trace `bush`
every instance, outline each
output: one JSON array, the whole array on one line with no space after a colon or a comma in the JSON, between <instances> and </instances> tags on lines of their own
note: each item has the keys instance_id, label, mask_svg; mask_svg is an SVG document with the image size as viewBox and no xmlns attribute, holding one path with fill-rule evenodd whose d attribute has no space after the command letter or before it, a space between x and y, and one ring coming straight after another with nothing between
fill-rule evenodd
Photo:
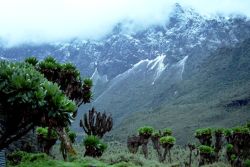
<instances>
[{"instance_id":1,"label":"bush","mask_svg":"<svg viewBox=\"0 0 250 167\"><path fill-rule=\"evenodd\" d=\"M91 135L92 136L87 136L84 140L84 145L86 149L85 156L100 157L107 148L107 145L102 142L101 141L98 137Z\"/></svg>"},{"instance_id":2,"label":"bush","mask_svg":"<svg viewBox=\"0 0 250 167\"><path fill-rule=\"evenodd\" d=\"M210 154L214 152L214 149L212 147L204 145L200 145L199 148L198 148L201 153L203 153Z\"/></svg>"},{"instance_id":3,"label":"bush","mask_svg":"<svg viewBox=\"0 0 250 167\"><path fill-rule=\"evenodd\" d=\"M249 159L245 160L245 161L243 165L245 167L250 167L250 159Z\"/></svg>"},{"instance_id":4,"label":"bush","mask_svg":"<svg viewBox=\"0 0 250 167\"><path fill-rule=\"evenodd\" d=\"M227 144L226 147L226 151L228 152L232 152L233 150L233 145L231 144Z\"/></svg>"},{"instance_id":5,"label":"bush","mask_svg":"<svg viewBox=\"0 0 250 167\"><path fill-rule=\"evenodd\" d=\"M21 151L17 151L12 153L7 156L8 162L11 165L17 165L23 161L27 161L31 162L39 160L42 160L47 158L47 155L42 153L38 153L34 154Z\"/></svg>"}]
</instances>

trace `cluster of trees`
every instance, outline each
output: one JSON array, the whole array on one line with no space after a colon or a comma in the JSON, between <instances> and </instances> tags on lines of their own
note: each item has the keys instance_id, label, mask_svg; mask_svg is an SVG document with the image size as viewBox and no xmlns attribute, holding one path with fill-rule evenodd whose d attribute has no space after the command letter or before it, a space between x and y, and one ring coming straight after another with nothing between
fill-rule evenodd
<instances>
[{"instance_id":1,"label":"cluster of trees","mask_svg":"<svg viewBox=\"0 0 250 167\"><path fill-rule=\"evenodd\" d=\"M203 128L195 130L195 138L197 138L199 142L198 144L193 144L189 143L187 146L189 149L189 153L188 162L185 162L185 166L191 167L193 162L192 154L195 154L200 166L217 162L223 157L226 157L229 163L234 167L246 167L250 165L250 123L247 123L246 125L229 128ZM138 152L139 147L141 147L145 158L148 158L148 144L151 139L153 147L156 151L158 158L160 162L164 162L168 158L171 163L171 154L170 149L175 145L176 139L172 135L172 130L167 128L161 131L155 131L153 127L149 126L145 126L138 129L138 135L128 136L127 142L127 146L129 151L134 154Z\"/></svg>"},{"instance_id":2,"label":"cluster of trees","mask_svg":"<svg viewBox=\"0 0 250 167\"><path fill-rule=\"evenodd\" d=\"M91 87L93 82L89 79L82 80L79 72L74 65L69 63L63 64L58 63L54 58L48 57L42 61L39 62L35 57L31 57L22 62L18 62L0 61L0 95L1 99L0 104L0 150L7 147L11 143L15 141L36 127L40 126L47 129L47 138L51 138L55 133L69 154L75 154L72 143L66 130L69 126L76 115L79 106L84 103L89 103L92 97Z\"/></svg>"},{"instance_id":3,"label":"cluster of trees","mask_svg":"<svg viewBox=\"0 0 250 167\"><path fill-rule=\"evenodd\" d=\"M73 64L69 63L62 64L58 62L52 57L46 57L43 61L39 61L34 57L29 57L23 62L18 62L0 61L0 95L1 99L0 104L0 150L6 147L26 134L31 130L36 128L37 139L39 143L40 151L50 154L51 149L58 139L61 141L60 151L66 161L68 153L72 155L77 154L71 144L75 142L76 134L69 130L69 126L77 114L78 107L84 103L89 103L92 98L92 94L91 89L92 85L92 80L88 79L82 80L80 73ZM85 156L100 157L108 146L100 140L104 134L112 129L113 123L112 117L105 113L101 113L92 108L88 113L84 114L84 118L80 121L80 125L88 136L85 138L84 143L86 149Z\"/></svg>"},{"instance_id":4,"label":"cluster of trees","mask_svg":"<svg viewBox=\"0 0 250 167\"><path fill-rule=\"evenodd\" d=\"M192 145L189 145L191 151L190 153L190 157L191 155L192 150L197 149L199 156L200 156L199 161L199 166L206 164L210 164L219 160L220 156L223 152L222 153L223 146L225 146L227 159L230 164L235 167L242 167L247 165L243 165L248 162L249 164L250 154L250 123L249 123L245 125L232 128L225 129L221 128L211 129L213 128L204 128L196 130L195 135L195 137L199 140L200 144L200 145L196 146ZM190 164L191 167L191 161L189 164Z\"/></svg>"},{"instance_id":5,"label":"cluster of trees","mask_svg":"<svg viewBox=\"0 0 250 167\"><path fill-rule=\"evenodd\" d=\"M176 142L175 136L174 138L172 135L172 130L167 128L162 131L155 131L153 127L149 126L145 126L138 129L138 131L139 135L129 136L127 141L127 145L128 149L131 153L137 153L138 150L140 146L142 147L142 151L144 155L145 158L148 158L148 146L149 140L150 138L153 144L153 147L156 151L160 162L164 162L166 159L168 154L169 160L171 163L171 153L170 151Z\"/></svg>"}]
</instances>

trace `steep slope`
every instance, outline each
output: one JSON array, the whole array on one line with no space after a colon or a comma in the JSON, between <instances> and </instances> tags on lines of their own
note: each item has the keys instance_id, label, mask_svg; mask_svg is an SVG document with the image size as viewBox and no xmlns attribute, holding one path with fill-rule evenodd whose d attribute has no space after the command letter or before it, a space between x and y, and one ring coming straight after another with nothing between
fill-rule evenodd
<instances>
[{"instance_id":1,"label":"steep slope","mask_svg":"<svg viewBox=\"0 0 250 167\"><path fill-rule=\"evenodd\" d=\"M151 125L157 128L163 128L168 127L174 129L174 135L177 136L178 143L183 144L191 140L195 129L208 126L217 127L222 126L228 127L243 123L250 120L250 38L232 48L222 48L215 51L202 61L199 68L193 71L188 78L184 78L173 86L175 91L167 90L162 87L158 88L165 92L162 94L163 102L158 107L152 110L146 109L142 112L135 112L124 119L124 121L116 127L112 133L112 137L121 139L126 139L127 134L131 134L136 131L137 128L146 124ZM169 98L163 98L169 95L173 97Z\"/></svg>"}]
</instances>

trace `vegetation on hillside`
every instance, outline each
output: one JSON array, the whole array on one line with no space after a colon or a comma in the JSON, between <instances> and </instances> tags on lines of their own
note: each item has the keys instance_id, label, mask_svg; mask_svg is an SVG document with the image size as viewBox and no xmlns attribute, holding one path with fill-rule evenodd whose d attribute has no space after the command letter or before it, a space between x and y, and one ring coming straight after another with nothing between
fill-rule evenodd
<instances>
[{"instance_id":1,"label":"vegetation on hillside","mask_svg":"<svg viewBox=\"0 0 250 167\"><path fill-rule=\"evenodd\" d=\"M196 130L194 135L200 143L193 144L189 143L187 149L176 146L176 140L172 128L165 128L161 130L156 130L151 126L144 126L139 128L137 135L127 136L127 149L122 145L105 144L101 139L107 132L111 131L113 124L113 120L111 116L97 111L93 108L86 113L80 123L86 135L82 144L75 143L77 150L74 150L72 145L75 141L77 134L69 130L69 126L76 113L78 107L83 103L88 103L91 98L91 91L92 81L88 79L83 81L80 77L78 70L71 64L60 64L54 59L50 57L40 62L31 57L27 59L22 63L16 63L4 61L0 62L0 94L1 98L0 105L0 150L19 138L36 126L36 135L43 153L28 153L20 151L8 154L8 165L21 167L38 166L111 166L115 167L148 166L187 166L191 167L192 165L201 166L209 165L225 166L230 165L234 167L248 167L250 156L250 123L232 128L201 128ZM52 147L56 145L57 139L61 139L60 150L62 154L62 159L58 158ZM141 146L143 157L137 152Z\"/></svg>"}]
</instances>

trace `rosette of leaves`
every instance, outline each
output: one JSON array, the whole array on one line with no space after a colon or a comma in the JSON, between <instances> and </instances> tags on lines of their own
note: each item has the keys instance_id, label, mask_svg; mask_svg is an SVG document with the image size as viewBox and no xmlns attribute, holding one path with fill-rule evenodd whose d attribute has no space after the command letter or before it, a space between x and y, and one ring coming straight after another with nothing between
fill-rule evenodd
<instances>
[{"instance_id":1,"label":"rosette of leaves","mask_svg":"<svg viewBox=\"0 0 250 167\"><path fill-rule=\"evenodd\" d=\"M82 104L85 103L89 103L92 98L92 95L91 88L93 84L91 79L84 79L86 80L81 79L80 73L79 70L77 70L76 66L71 63L68 63L62 64L56 61L56 59L50 56L49 56L42 61L38 62L34 61L35 57L27 58L25 61L30 64L34 65L36 69L37 70L43 74L48 80L58 84L59 85L61 90L72 100L76 103L78 107ZM74 117L76 114L75 112Z\"/></svg>"},{"instance_id":2,"label":"rosette of leaves","mask_svg":"<svg viewBox=\"0 0 250 167\"><path fill-rule=\"evenodd\" d=\"M57 139L58 138L57 133L53 130L51 128L51 132L49 133L48 127L42 128L44 127L37 127L36 130L37 135L44 137L42 138L46 138Z\"/></svg>"},{"instance_id":3,"label":"rosette of leaves","mask_svg":"<svg viewBox=\"0 0 250 167\"><path fill-rule=\"evenodd\" d=\"M164 149L165 149L162 158L163 156L163 162L166 158L167 154L169 154L169 160L171 163L171 153L170 151L172 147L173 147L176 142L176 141L175 137L171 136L165 136L160 138L160 143Z\"/></svg>"},{"instance_id":4,"label":"rosette of leaves","mask_svg":"<svg viewBox=\"0 0 250 167\"><path fill-rule=\"evenodd\" d=\"M206 145L211 146L212 142L212 129L210 128L200 128L202 129L197 129L195 133L195 137L199 140L202 145Z\"/></svg>"},{"instance_id":5,"label":"rosette of leaves","mask_svg":"<svg viewBox=\"0 0 250 167\"><path fill-rule=\"evenodd\" d=\"M200 157L199 166L206 164L210 164L214 162L215 160L214 152L214 148L211 147L206 145L200 145L198 148L198 149L200 153Z\"/></svg>"},{"instance_id":6,"label":"rosette of leaves","mask_svg":"<svg viewBox=\"0 0 250 167\"><path fill-rule=\"evenodd\" d=\"M198 148L200 152L206 154L210 154L214 153L214 148L213 148L209 146L204 145L200 145Z\"/></svg>"},{"instance_id":7,"label":"rosette of leaves","mask_svg":"<svg viewBox=\"0 0 250 167\"><path fill-rule=\"evenodd\" d=\"M165 148L166 147L171 148L176 142L176 141L175 137L171 136L163 136L165 137L161 137L160 140L161 145Z\"/></svg>"},{"instance_id":8,"label":"rosette of leaves","mask_svg":"<svg viewBox=\"0 0 250 167\"><path fill-rule=\"evenodd\" d=\"M165 128L163 131L163 136L171 136L172 134L172 129L168 128Z\"/></svg>"},{"instance_id":9,"label":"rosette of leaves","mask_svg":"<svg viewBox=\"0 0 250 167\"><path fill-rule=\"evenodd\" d=\"M231 143L232 140L233 130L229 128L226 129L225 128L223 132L226 139L228 143Z\"/></svg>"},{"instance_id":10,"label":"rosette of leaves","mask_svg":"<svg viewBox=\"0 0 250 167\"><path fill-rule=\"evenodd\" d=\"M38 63L38 61L36 57L29 57L25 59L25 62L34 66L35 67Z\"/></svg>"},{"instance_id":11,"label":"rosette of leaves","mask_svg":"<svg viewBox=\"0 0 250 167\"><path fill-rule=\"evenodd\" d=\"M94 136L90 135L92 136L87 136L84 140L84 145L86 149L86 151L84 155L84 156L99 157L101 156L106 149L107 147L107 145L102 142L97 136Z\"/></svg>"},{"instance_id":12,"label":"rosette of leaves","mask_svg":"<svg viewBox=\"0 0 250 167\"><path fill-rule=\"evenodd\" d=\"M47 128L49 127L42 128L44 127L37 127L36 130L37 137L39 145L40 145L41 151L45 152L46 154L50 154L50 151L53 146L56 142L58 138L57 133L52 129Z\"/></svg>"},{"instance_id":13,"label":"rosette of leaves","mask_svg":"<svg viewBox=\"0 0 250 167\"><path fill-rule=\"evenodd\" d=\"M160 138L162 136L160 131L154 131L151 136L153 138Z\"/></svg>"},{"instance_id":14,"label":"rosette of leaves","mask_svg":"<svg viewBox=\"0 0 250 167\"><path fill-rule=\"evenodd\" d=\"M232 144L227 144L226 147L226 154L227 160L231 163L232 163L231 158L231 157L234 153L234 149Z\"/></svg>"},{"instance_id":15,"label":"rosette of leaves","mask_svg":"<svg viewBox=\"0 0 250 167\"><path fill-rule=\"evenodd\" d=\"M151 136L154 130L153 127L149 126L145 126L143 127L142 127L138 129L140 141L140 143L142 146L142 151L144 155L145 158L149 157L148 156L148 150L147 145L149 141L149 139Z\"/></svg>"},{"instance_id":16,"label":"rosette of leaves","mask_svg":"<svg viewBox=\"0 0 250 167\"><path fill-rule=\"evenodd\" d=\"M151 136L154 130L153 127L149 126L145 126L138 129L138 131L140 136L142 136L147 139Z\"/></svg>"},{"instance_id":17,"label":"rosette of leaves","mask_svg":"<svg viewBox=\"0 0 250 167\"><path fill-rule=\"evenodd\" d=\"M245 159L249 158L250 152L250 132L249 128L248 128L244 126L242 127L238 127L232 128L233 133L232 136L232 140L231 142L235 148L235 154L241 159Z\"/></svg>"}]
</instances>

